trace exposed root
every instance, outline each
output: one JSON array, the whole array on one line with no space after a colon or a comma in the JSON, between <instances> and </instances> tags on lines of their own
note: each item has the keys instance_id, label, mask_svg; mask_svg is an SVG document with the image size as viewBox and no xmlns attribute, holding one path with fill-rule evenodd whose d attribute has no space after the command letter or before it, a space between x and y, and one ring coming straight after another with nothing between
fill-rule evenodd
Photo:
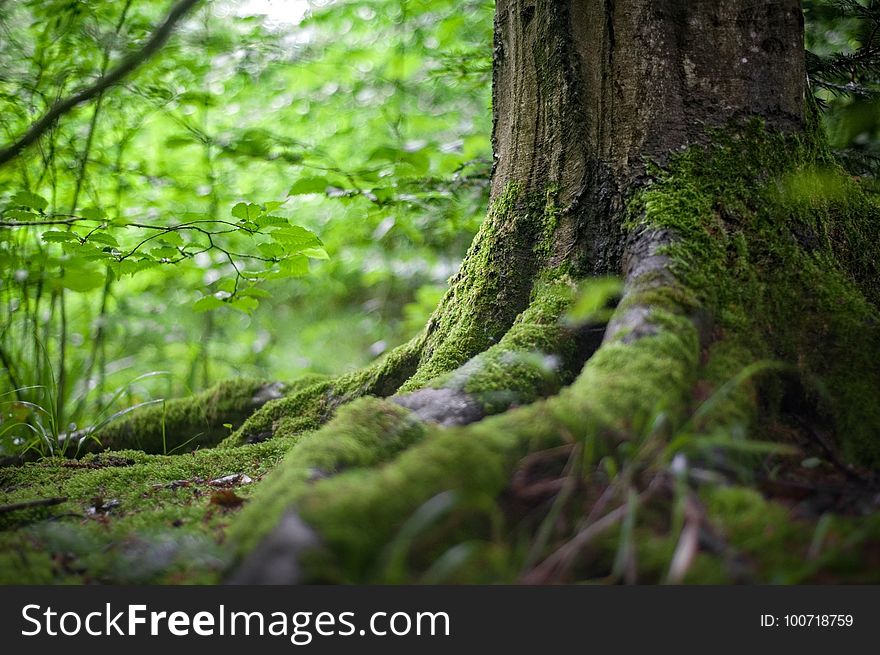
<instances>
[{"instance_id":1,"label":"exposed root","mask_svg":"<svg viewBox=\"0 0 880 655\"><path fill-rule=\"evenodd\" d=\"M459 271L452 280L449 290L428 322L425 342L417 370L400 391L411 392L428 386L432 380L463 365L475 356L496 344L505 335L517 316L528 306L534 280L541 264L543 241L552 234L545 216L552 206L551 198L526 198L518 186L510 186L492 205Z\"/></svg>"},{"instance_id":2,"label":"exposed root","mask_svg":"<svg viewBox=\"0 0 880 655\"><path fill-rule=\"evenodd\" d=\"M383 397L392 395L415 371L424 342L424 336L419 336L394 350L367 368L330 380L323 380L301 387L285 397L271 402L248 418L241 427L220 445L227 447L234 447L242 444L259 442L277 436L291 436L319 428L333 416L337 408L359 397L370 395Z\"/></svg>"},{"instance_id":3,"label":"exposed root","mask_svg":"<svg viewBox=\"0 0 880 655\"><path fill-rule=\"evenodd\" d=\"M671 304L655 308L646 318L660 329L641 339L624 339L622 334L609 340L593 355L573 384L551 398L463 427L446 429L425 425L423 437L383 467L358 469L308 484L302 459L294 451L263 486L253 506L245 509L231 533L242 553L252 552L234 578L241 583L271 577L271 572L258 565L265 552L259 543L273 543L273 552L286 552L276 547L283 536L278 523L293 511L315 532L315 539L290 543L286 555L308 565L284 568L304 571L304 580L362 580L375 573L384 545L390 543L403 521L436 494L455 488L462 506L473 506L498 495L507 486L519 461L531 452L579 441L589 441L594 452L611 451L658 412L684 407L686 393L696 379L699 351L699 331L690 317L690 309ZM338 427L333 421L311 437L316 440L334 440ZM636 293L642 286L637 276L630 279L629 293ZM303 543L322 543L321 547L303 552ZM618 314L624 310L630 295L625 294Z\"/></svg>"},{"instance_id":4,"label":"exposed root","mask_svg":"<svg viewBox=\"0 0 880 655\"><path fill-rule=\"evenodd\" d=\"M571 326L565 324L562 320L574 297L575 285L564 277L554 282L540 284L530 305L516 320L505 336L494 346L474 357L458 368L431 381L428 388L396 396L392 400L412 410L423 420L446 426L465 425L554 394L571 382L601 342L604 325L590 324Z\"/></svg>"},{"instance_id":5,"label":"exposed root","mask_svg":"<svg viewBox=\"0 0 880 655\"><path fill-rule=\"evenodd\" d=\"M77 445L69 445L65 452L78 455L105 450L138 449L148 453L165 454L213 446L229 435L230 427L237 428L255 411L270 402L282 397L286 387L282 383L242 379L225 381L189 398L167 400L135 411L96 429L81 430L65 437Z\"/></svg>"}]
</instances>

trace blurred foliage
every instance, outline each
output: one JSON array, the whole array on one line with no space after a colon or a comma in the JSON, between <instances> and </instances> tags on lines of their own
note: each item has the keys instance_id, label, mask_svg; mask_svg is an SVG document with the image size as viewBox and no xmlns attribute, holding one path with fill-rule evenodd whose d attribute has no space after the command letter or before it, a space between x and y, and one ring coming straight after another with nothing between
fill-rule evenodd
<instances>
[{"instance_id":1,"label":"blurred foliage","mask_svg":"<svg viewBox=\"0 0 880 655\"><path fill-rule=\"evenodd\" d=\"M876 180L880 171L880 0L805 0L807 65L814 92L823 109L829 138L844 164L856 175L865 176L877 189Z\"/></svg>"},{"instance_id":2,"label":"blurred foliage","mask_svg":"<svg viewBox=\"0 0 880 655\"><path fill-rule=\"evenodd\" d=\"M289 380L302 372L335 373L361 365L420 330L434 301L460 260L484 212L491 158L489 109L492 3L485 0L336 1L214 0L190 15L162 51L126 82L64 117L38 145L0 170L0 411L0 455L33 441L45 452L59 433L90 424L128 405L189 392L236 374ZM144 42L172 4L132 0L0 1L0 143L10 143L55 102L93 80Z\"/></svg>"},{"instance_id":3,"label":"blurred foliage","mask_svg":"<svg viewBox=\"0 0 880 655\"><path fill-rule=\"evenodd\" d=\"M121 84L65 116L39 143L0 171L0 456L31 444L47 452L58 434L98 422L129 406L193 391L235 374L289 380L304 372L335 374L359 366L420 331L462 257L485 211L491 167L491 106L492 0L216 0L200 4L156 57ZM146 41L172 3L141 0L0 0L0 144L9 144L58 100L90 83ZM836 146L860 166L877 154L876 69L876 3L806 1L811 71Z\"/></svg>"}]
</instances>

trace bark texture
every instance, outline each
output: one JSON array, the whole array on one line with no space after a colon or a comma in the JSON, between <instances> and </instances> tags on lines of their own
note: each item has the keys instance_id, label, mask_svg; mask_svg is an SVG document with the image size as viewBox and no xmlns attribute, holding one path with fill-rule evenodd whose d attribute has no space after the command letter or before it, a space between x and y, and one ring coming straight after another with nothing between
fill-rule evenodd
<instances>
[{"instance_id":1,"label":"bark texture","mask_svg":"<svg viewBox=\"0 0 880 655\"><path fill-rule=\"evenodd\" d=\"M804 60L803 17L799 1L755 2L748 0L557 0L541 2L530 0L500 0L497 4L494 62L494 145L496 166L492 194L497 199L511 183L519 185L528 193L554 192L560 218L552 239L552 262L559 263L578 253L577 264L585 272L602 273L617 270L620 265L622 200L644 173L646 160L665 161L669 154L707 140L708 130L747 117L761 116L774 129L803 130L806 74Z\"/></svg>"}]
</instances>

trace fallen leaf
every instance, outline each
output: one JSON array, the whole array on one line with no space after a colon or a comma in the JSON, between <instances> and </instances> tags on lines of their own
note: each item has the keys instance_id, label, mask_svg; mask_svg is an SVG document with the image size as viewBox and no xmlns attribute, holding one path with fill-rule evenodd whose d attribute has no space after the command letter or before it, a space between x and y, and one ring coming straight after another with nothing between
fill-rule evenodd
<instances>
[{"instance_id":1,"label":"fallen leaf","mask_svg":"<svg viewBox=\"0 0 880 655\"><path fill-rule=\"evenodd\" d=\"M236 495L235 492L229 489L225 489L214 492L211 496L209 503L211 504L226 508L238 507L245 502L245 499Z\"/></svg>"}]
</instances>

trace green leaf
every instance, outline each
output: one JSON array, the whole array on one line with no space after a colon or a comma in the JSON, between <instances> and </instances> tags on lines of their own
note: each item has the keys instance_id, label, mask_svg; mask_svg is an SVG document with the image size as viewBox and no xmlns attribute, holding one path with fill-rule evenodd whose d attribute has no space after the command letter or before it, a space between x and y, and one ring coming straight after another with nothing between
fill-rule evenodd
<instances>
[{"instance_id":1,"label":"green leaf","mask_svg":"<svg viewBox=\"0 0 880 655\"><path fill-rule=\"evenodd\" d=\"M20 209L9 209L4 212L4 218L19 221L27 221L29 222L41 220L43 217L38 214Z\"/></svg>"},{"instance_id":2,"label":"green leaf","mask_svg":"<svg viewBox=\"0 0 880 655\"><path fill-rule=\"evenodd\" d=\"M271 233L272 239L281 244L290 251L300 251L306 248L323 245L317 236L308 230L299 226L291 225L290 226L279 229Z\"/></svg>"},{"instance_id":3,"label":"green leaf","mask_svg":"<svg viewBox=\"0 0 880 655\"><path fill-rule=\"evenodd\" d=\"M151 258L145 257L137 260L127 259L120 262L113 261L109 263L110 268L119 279L127 275L133 275L147 269L152 268L159 264Z\"/></svg>"},{"instance_id":4,"label":"green leaf","mask_svg":"<svg viewBox=\"0 0 880 655\"><path fill-rule=\"evenodd\" d=\"M234 292L236 284L236 280L232 278L224 278L217 283L216 287L218 291L222 291L230 294Z\"/></svg>"},{"instance_id":5,"label":"green leaf","mask_svg":"<svg viewBox=\"0 0 880 655\"><path fill-rule=\"evenodd\" d=\"M329 255L323 247L312 247L304 249L300 252L307 257L312 259L325 260L329 260Z\"/></svg>"},{"instance_id":6,"label":"green leaf","mask_svg":"<svg viewBox=\"0 0 880 655\"><path fill-rule=\"evenodd\" d=\"M238 297L229 301L229 305L235 309L249 315L259 306L259 301L253 297Z\"/></svg>"},{"instance_id":7,"label":"green leaf","mask_svg":"<svg viewBox=\"0 0 880 655\"><path fill-rule=\"evenodd\" d=\"M171 231L162 235L157 241L166 245L182 247L184 245L184 241L180 233L176 231Z\"/></svg>"},{"instance_id":8,"label":"green leaf","mask_svg":"<svg viewBox=\"0 0 880 655\"><path fill-rule=\"evenodd\" d=\"M199 312L204 312L222 307L227 303L225 303L214 295L208 295L202 297L193 304L193 310Z\"/></svg>"},{"instance_id":9,"label":"green leaf","mask_svg":"<svg viewBox=\"0 0 880 655\"><path fill-rule=\"evenodd\" d=\"M168 259L175 259L179 257L180 253L175 248L166 246L159 246L161 247L150 249L150 256L159 260Z\"/></svg>"},{"instance_id":10,"label":"green leaf","mask_svg":"<svg viewBox=\"0 0 880 655\"><path fill-rule=\"evenodd\" d=\"M411 150L396 148L392 146L382 146L372 151L367 161L387 161L396 164L405 164L407 168L411 168L414 175L419 176L424 175L428 170L430 166L430 158L424 150L420 149Z\"/></svg>"},{"instance_id":11,"label":"green leaf","mask_svg":"<svg viewBox=\"0 0 880 655\"><path fill-rule=\"evenodd\" d=\"M42 240L46 242L54 242L58 243L63 242L79 241L78 235L72 232L68 232L52 230L42 233Z\"/></svg>"},{"instance_id":12,"label":"green leaf","mask_svg":"<svg viewBox=\"0 0 880 655\"><path fill-rule=\"evenodd\" d=\"M256 287L248 287L250 288L243 289L238 292L239 296L259 298L266 298L271 296L271 294L263 289Z\"/></svg>"},{"instance_id":13,"label":"green leaf","mask_svg":"<svg viewBox=\"0 0 880 655\"><path fill-rule=\"evenodd\" d=\"M254 220L255 225L259 228L282 226L286 226L290 224L288 219L282 217L269 215L265 215L259 217Z\"/></svg>"},{"instance_id":14,"label":"green leaf","mask_svg":"<svg viewBox=\"0 0 880 655\"><path fill-rule=\"evenodd\" d=\"M115 237L110 234L106 232L94 232L88 237L88 241L112 246L118 246L119 244Z\"/></svg>"},{"instance_id":15,"label":"green leaf","mask_svg":"<svg viewBox=\"0 0 880 655\"><path fill-rule=\"evenodd\" d=\"M81 210L80 215L82 217L90 220L101 221L105 219L105 215L103 211L99 208L95 207L89 207Z\"/></svg>"},{"instance_id":16,"label":"green leaf","mask_svg":"<svg viewBox=\"0 0 880 655\"><path fill-rule=\"evenodd\" d=\"M253 203L238 202L232 209L232 216L242 220L253 221L260 216L264 212L260 206Z\"/></svg>"},{"instance_id":17,"label":"green leaf","mask_svg":"<svg viewBox=\"0 0 880 655\"><path fill-rule=\"evenodd\" d=\"M267 243L262 243L257 246L263 256L269 258L277 258L281 257L285 254L285 250L280 244L273 242L269 242Z\"/></svg>"},{"instance_id":18,"label":"green leaf","mask_svg":"<svg viewBox=\"0 0 880 655\"><path fill-rule=\"evenodd\" d=\"M308 274L308 258L303 255L297 255L281 261L278 265L278 270L265 274L265 279L280 279L294 277L300 277Z\"/></svg>"},{"instance_id":19,"label":"green leaf","mask_svg":"<svg viewBox=\"0 0 880 655\"><path fill-rule=\"evenodd\" d=\"M332 186L328 179L321 177L304 177L295 182L289 191L287 196L293 196L313 194L323 194L329 186Z\"/></svg>"},{"instance_id":20,"label":"green leaf","mask_svg":"<svg viewBox=\"0 0 880 655\"><path fill-rule=\"evenodd\" d=\"M113 257L112 253L98 246L88 243L82 243L78 241L65 241L61 245L63 252L79 260L94 261L107 260ZM111 251L113 247L108 247Z\"/></svg>"},{"instance_id":21,"label":"green leaf","mask_svg":"<svg viewBox=\"0 0 880 655\"><path fill-rule=\"evenodd\" d=\"M287 201L269 201L262 204L266 212L270 212L275 210L283 206Z\"/></svg>"},{"instance_id":22,"label":"green leaf","mask_svg":"<svg viewBox=\"0 0 880 655\"><path fill-rule=\"evenodd\" d=\"M87 292L101 287L104 283L104 275L98 270L87 268L66 268L61 279L61 286L67 289L78 292Z\"/></svg>"},{"instance_id":23,"label":"green leaf","mask_svg":"<svg viewBox=\"0 0 880 655\"><path fill-rule=\"evenodd\" d=\"M12 197L12 202L17 205L37 210L39 212L43 211L48 205L48 201L40 196L28 191L19 191Z\"/></svg>"}]
</instances>

